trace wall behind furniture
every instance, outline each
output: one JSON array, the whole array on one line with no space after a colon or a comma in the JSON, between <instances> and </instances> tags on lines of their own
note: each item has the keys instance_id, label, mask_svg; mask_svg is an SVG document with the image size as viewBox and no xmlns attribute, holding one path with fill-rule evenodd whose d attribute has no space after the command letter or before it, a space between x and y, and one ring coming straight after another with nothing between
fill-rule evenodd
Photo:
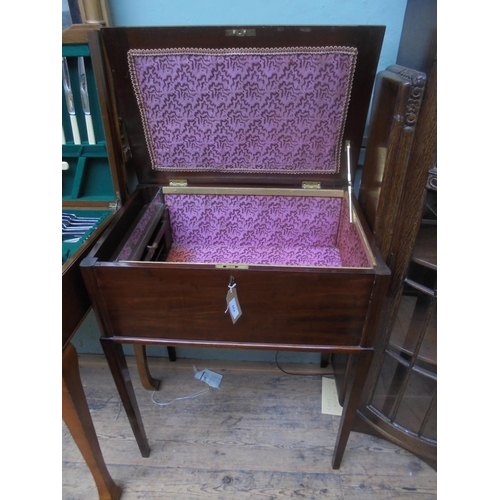
<instances>
[{"instance_id":1,"label":"wall behind furniture","mask_svg":"<svg viewBox=\"0 0 500 500\"><path fill-rule=\"evenodd\" d=\"M341 25L383 25L387 27L378 70L384 69L389 65L395 63L401 35L407 0L223 0L108 0L109 12L114 26L144 26L167 25L176 26L211 25Z\"/></svg>"},{"instance_id":2,"label":"wall behind furniture","mask_svg":"<svg viewBox=\"0 0 500 500\"><path fill-rule=\"evenodd\" d=\"M407 0L255 0L251 1L233 0L108 0L109 12L113 26L149 26L162 25L169 26L228 25L232 26L245 25L385 25L386 31L379 66L379 71L396 62L406 7ZM276 352L244 350L178 348L177 353L178 357L208 359L226 359L274 362ZM99 342L100 332L92 310L73 338L73 342L79 353L102 353ZM279 354L279 360L307 363L320 363L320 353L291 353L284 352ZM148 355L157 356L167 356L166 349L151 345L148 349ZM124 346L126 354L133 354L132 346Z\"/></svg>"}]
</instances>

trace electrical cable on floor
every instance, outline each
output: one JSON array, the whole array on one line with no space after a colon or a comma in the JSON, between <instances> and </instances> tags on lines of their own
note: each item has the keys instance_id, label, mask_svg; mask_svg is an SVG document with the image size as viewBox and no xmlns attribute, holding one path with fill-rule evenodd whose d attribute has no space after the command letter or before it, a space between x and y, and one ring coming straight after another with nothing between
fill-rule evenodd
<instances>
[{"instance_id":1,"label":"electrical cable on floor","mask_svg":"<svg viewBox=\"0 0 500 500\"><path fill-rule=\"evenodd\" d=\"M117 420L121 412L122 404L121 405L121 400L117 401L119 402L119 409L117 414L115 418L115 422Z\"/></svg>"},{"instance_id":2,"label":"electrical cable on floor","mask_svg":"<svg viewBox=\"0 0 500 500\"><path fill-rule=\"evenodd\" d=\"M306 376L316 376L325 375L328 374L324 372L318 373L294 373L285 371L279 364L278 361L278 357L279 351L276 351L275 358L275 363L278 368L284 373L289 375Z\"/></svg>"},{"instance_id":3,"label":"electrical cable on floor","mask_svg":"<svg viewBox=\"0 0 500 500\"><path fill-rule=\"evenodd\" d=\"M211 388L207 388L203 390L193 394L187 396L175 398L172 400L168 402L159 402L154 399L154 394L155 396L156 391L153 392L151 398L153 403L154 403L159 406L167 406L177 401L192 399L197 397L208 392Z\"/></svg>"}]
</instances>

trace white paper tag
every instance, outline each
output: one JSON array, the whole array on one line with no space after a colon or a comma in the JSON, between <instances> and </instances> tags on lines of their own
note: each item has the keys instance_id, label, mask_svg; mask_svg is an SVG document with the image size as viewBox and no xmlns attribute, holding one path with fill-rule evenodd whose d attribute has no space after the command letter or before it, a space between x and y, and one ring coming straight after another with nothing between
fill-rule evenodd
<instances>
[{"instance_id":1,"label":"white paper tag","mask_svg":"<svg viewBox=\"0 0 500 500\"><path fill-rule=\"evenodd\" d=\"M235 287L231 287L226 296L226 301L227 305L226 312L229 312L232 320L233 324L237 321L242 314L241 307L238 300L237 292Z\"/></svg>"},{"instance_id":2,"label":"white paper tag","mask_svg":"<svg viewBox=\"0 0 500 500\"><path fill-rule=\"evenodd\" d=\"M228 305L229 307L229 311L233 319L235 319L241 314L237 303L236 298L234 298L230 300Z\"/></svg>"},{"instance_id":3,"label":"white paper tag","mask_svg":"<svg viewBox=\"0 0 500 500\"><path fill-rule=\"evenodd\" d=\"M322 380L322 414L336 415L341 416L343 408L339 404L336 385L335 380L331 378L323 377Z\"/></svg>"},{"instance_id":4,"label":"white paper tag","mask_svg":"<svg viewBox=\"0 0 500 500\"><path fill-rule=\"evenodd\" d=\"M194 365L195 378L201 381L207 383L211 387L218 389L223 376L219 374L208 369L204 369L199 372Z\"/></svg>"}]
</instances>

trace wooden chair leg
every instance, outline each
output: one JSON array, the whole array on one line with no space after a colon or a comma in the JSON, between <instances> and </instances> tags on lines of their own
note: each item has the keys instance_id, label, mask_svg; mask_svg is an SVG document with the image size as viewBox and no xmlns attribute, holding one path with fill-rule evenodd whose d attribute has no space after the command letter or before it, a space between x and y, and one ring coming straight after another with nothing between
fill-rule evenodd
<instances>
[{"instance_id":1,"label":"wooden chair leg","mask_svg":"<svg viewBox=\"0 0 500 500\"><path fill-rule=\"evenodd\" d=\"M100 500L118 500L121 495L121 490L112 479L105 464L91 417L81 381L76 350L70 343L63 351L62 376L62 401L63 419L91 472L96 484Z\"/></svg>"},{"instance_id":2,"label":"wooden chair leg","mask_svg":"<svg viewBox=\"0 0 500 500\"><path fill-rule=\"evenodd\" d=\"M152 377L149 370L147 359L146 350L146 346L142 344L134 344L134 349L138 370L140 377L141 382L144 388L151 391L158 390L161 384L161 381Z\"/></svg>"},{"instance_id":3,"label":"wooden chair leg","mask_svg":"<svg viewBox=\"0 0 500 500\"><path fill-rule=\"evenodd\" d=\"M122 346L111 339L107 337L101 337L100 341L119 394L124 408L131 426L142 456L149 457L150 450L134 391Z\"/></svg>"},{"instance_id":4,"label":"wooden chair leg","mask_svg":"<svg viewBox=\"0 0 500 500\"><path fill-rule=\"evenodd\" d=\"M333 469L339 469L345 449L355 418L355 417L373 356L373 349L361 351L358 356L357 362L354 370L350 370L349 380L338 433L332 461L332 465Z\"/></svg>"}]
</instances>

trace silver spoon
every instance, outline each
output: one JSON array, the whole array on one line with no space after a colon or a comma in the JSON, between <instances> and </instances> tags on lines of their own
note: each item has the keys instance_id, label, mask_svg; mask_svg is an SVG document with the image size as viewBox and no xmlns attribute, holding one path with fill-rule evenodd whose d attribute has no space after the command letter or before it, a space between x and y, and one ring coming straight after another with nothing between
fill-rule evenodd
<instances>
[{"instance_id":1,"label":"silver spoon","mask_svg":"<svg viewBox=\"0 0 500 500\"><path fill-rule=\"evenodd\" d=\"M75 215L77 214L62 213L62 218L68 221L79 221L88 222L93 221L95 222L99 220L99 218L85 217Z\"/></svg>"},{"instance_id":2,"label":"silver spoon","mask_svg":"<svg viewBox=\"0 0 500 500\"><path fill-rule=\"evenodd\" d=\"M89 229L93 227L94 225L95 224L81 223L73 223L67 224L64 222L62 222L62 229L70 229L74 228L85 229Z\"/></svg>"}]
</instances>

